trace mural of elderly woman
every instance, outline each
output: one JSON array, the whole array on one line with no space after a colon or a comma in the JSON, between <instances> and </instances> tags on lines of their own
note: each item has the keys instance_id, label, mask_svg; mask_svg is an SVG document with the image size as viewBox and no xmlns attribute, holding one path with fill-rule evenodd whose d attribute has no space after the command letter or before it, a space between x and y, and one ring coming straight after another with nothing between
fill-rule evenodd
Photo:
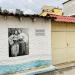
<instances>
[{"instance_id":1,"label":"mural of elderly woman","mask_svg":"<svg viewBox=\"0 0 75 75\"><path fill-rule=\"evenodd\" d=\"M14 43L11 49L12 53L13 56L17 56L19 53L19 49L18 36L18 32L19 31L15 30L14 38L13 39Z\"/></svg>"},{"instance_id":2,"label":"mural of elderly woman","mask_svg":"<svg viewBox=\"0 0 75 75\"><path fill-rule=\"evenodd\" d=\"M9 57L13 56L12 55L11 50L12 46L14 43L13 39L14 37L14 31L12 31L12 32L8 39L9 49ZM11 32L11 31L10 30L10 32Z\"/></svg>"},{"instance_id":3,"label":"mural of elderly woman","mask_svg":"<svg viewBox=\"0 0 75 75\"><path fill-rule=\"evenodd\" d=\"M10 42L12 42L11 47L11 56L13 57L18 56L19 52L19 48L18 39L18 32L19 31L15 30L14 34ZM12 35L9 37L10 38Z\"/></svg>"},{"instance_id":4,"label":"mural of elderly woman","mask_svg":"<svg viewBox=\"0 0 75 75\"><path fill-rule=\"evenodd\" d=\"M18 35L19 39L19 55L27 55L28 53L26 47L26 43L28 40L28 38L26 34L24 33L23 32L23 31L19 29L18 31L19 33L19 37Z\"/></svg>"}]
</instances>

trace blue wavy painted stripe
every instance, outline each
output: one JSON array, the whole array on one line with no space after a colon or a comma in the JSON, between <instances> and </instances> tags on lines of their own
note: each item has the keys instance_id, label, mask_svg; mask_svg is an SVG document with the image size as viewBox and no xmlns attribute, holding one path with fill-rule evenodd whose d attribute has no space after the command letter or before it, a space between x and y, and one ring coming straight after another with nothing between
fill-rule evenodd
<instances>
[{"instance_id":1,"label":"blue wavy painted stripe","mask_svg":"<svg viewBox=\"0 0 75 75\"><path fill-rule=\"evenodd\" d=\"M46 65L50 65L51 63L51 61L49 60L35 60L37 61L32 61L28 63L19 64L15 65L6 65L0 66L0 74L11 73L13 73L23 71L27 69L27 68L38 67Z\"/></svg>"}]
</instances>

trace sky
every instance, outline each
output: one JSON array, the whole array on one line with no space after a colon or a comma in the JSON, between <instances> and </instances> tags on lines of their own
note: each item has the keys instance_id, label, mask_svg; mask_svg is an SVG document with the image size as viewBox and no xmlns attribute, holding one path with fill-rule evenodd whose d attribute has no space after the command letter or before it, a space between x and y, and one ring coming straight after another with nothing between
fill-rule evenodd
<instances>
[{"instance_id":1,"label":"sky","mask_svg":"<svg viewBox=\"0 0 75 75\"><path fill-rule=\"evenodd\" d=\"M49 5L58 7L59 6L61 8L63 8L62 3L67 0L0 0L0 7L3 9L9 9L7 10L15 12L15 9L19 9L23 10L26 15L27 13L30 14L36 14L40 12L41 8L45 5Z\"/></svg>"}]
</instances>

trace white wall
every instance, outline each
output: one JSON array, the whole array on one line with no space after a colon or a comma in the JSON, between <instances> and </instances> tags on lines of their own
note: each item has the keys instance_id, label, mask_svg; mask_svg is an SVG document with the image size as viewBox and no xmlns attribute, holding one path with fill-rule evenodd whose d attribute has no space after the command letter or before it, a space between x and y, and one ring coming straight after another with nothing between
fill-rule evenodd
<instances>
[{"instance_id":1,"label":"white wall","mask_svg":"<svg viewBox=\"0 0 75 75\"><path fill-rule=\"evenodd\" d=\"M64 15L67 16L75 15L75 0L71 0L73 1L70 1L64 4L63 7Z\"/></svg>"},{"instance_id":2,"label":"white wall","mask_svg":"<svg viewBox=\"0 0 75 75\"><path fill-rule=\"evenodd\" d=\"M0 16L0 65L5 64L15 64L19 63L26 62L37 59L45 59L43 60L47 59L51 60L51 56L50 58L51 52L51 23L50 19L49 21L44 20L46 19L36 18L36 21L35 22L31 22L33 21L29 18L23 18L22 22L21 20L20 22L16 17L12 16L8 16L6 20L5 20L3 16ZM29 38L29 55L14 57L10 57L9 59L9 55L8 40L8 28L28 28ZM36 36L35 34L35 30L37 29L45 29L45 36Z\"/></svg>"}]
</instances>

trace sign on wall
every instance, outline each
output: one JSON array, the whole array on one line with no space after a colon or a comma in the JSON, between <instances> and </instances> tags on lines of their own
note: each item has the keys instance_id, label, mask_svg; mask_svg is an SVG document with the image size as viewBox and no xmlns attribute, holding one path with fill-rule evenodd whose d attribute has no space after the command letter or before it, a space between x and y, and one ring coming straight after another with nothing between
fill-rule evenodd
<instances>
[{"instance_id":1,"label":"sign on wall","mask_svg":"<svg viewBox=\"0 0 75 75\"><path fill-rule=\"evenodd\" d=\"M18 25L18 23L12 25L13 21L12 24L9 20L10 25L5 26L5 24L1 23L4 25L1 25L0 30L0 62L1 60L0 65L0 74L8 74L6 75L12 74L16 74L20 73L21 75L24 74L26 75L28 73L35 73L33 72L38 73L40 71L42 72L43 70L46 71L45 69L49 70L51 68L52 70L52 67L50 67L52 63L51 50L51 25L48 23L43 23L43 27L41 23L40 22L38 26L38 23L35 23L35 27L32 22L29 24L22 23L22 25Z\"/></svg>"}]
</instances>

